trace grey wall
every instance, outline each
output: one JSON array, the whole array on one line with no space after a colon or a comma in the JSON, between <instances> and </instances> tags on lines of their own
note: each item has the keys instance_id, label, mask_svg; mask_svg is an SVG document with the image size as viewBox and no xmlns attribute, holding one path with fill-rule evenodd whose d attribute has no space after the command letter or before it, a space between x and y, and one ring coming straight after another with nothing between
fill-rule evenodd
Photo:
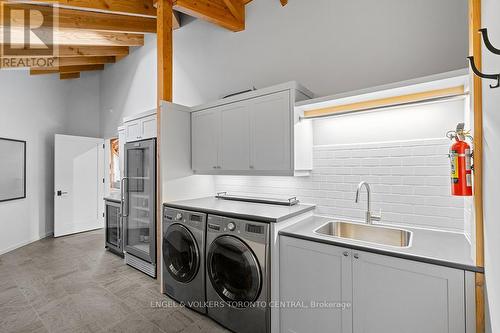
<instances>
[{"instance_id":1,"label":"grey wall","mask_svg":"<svg viewBox=\"0 0 500 333\"><path fill-rule=\"evenodd\" d=\"M254 0L247 7L246 31L234 34L199 20L194 21L180 29L175 35L176 81L175 91L188 86L193 90L176 92L177 102L187 104L195 104L218 98L224 94L254 86L258 88L290 80L297 80L320 96L404 80L466 67L465 58L468 50L467 31L467 0L461 0L349 0L293 0L283 9L278 0Z\"/></svg>"},{"instance_id":2,"label":"grey wall","mask_svg":"<svg viewBox=\"0 0 500 333\"><path fill-rule=\"evenodd\" d=\"M117 128L122 122L123 117L129 116L138 113L155 108L157 103L156 100L157 91L156 84L157 80L156 67L157 60L156 53L156 35L147 35L145 38L145 46L138 48L131 48L131 54L118 63L111 65L107 65L105 69L101 74L101 133L104 138L108 138L117 136Z\"/></svg>"},{"instance_id":3,"label":"grey wall","mask_svg":"<svg viewBox=\"0 0 500 333\"><path fill-rule=\"evenodd\" d=\"M500 91L488 88L490 83L484 80L483 86L484 148L483 152L484 164L484 220L486 283L487 283L489 308L491 316L491 332L500 332L500 214L500 206L498 202L500 195L500 179L498 175L500 168ZM483 26L488 28L492 43L498 47L500 43L500 23L498 16L500 9L500 2L496 0L482 0L482 14ZM492 54L483 47L483 66L484 72L500 72L500 57Z\"/></svg>"},{"instance_id":4,"label":"grey wall","mask_svg":"<svg viewBox=\"0 0 500 333\"><path fill-rule=\"evenodd\" d=\"M467 0L378 0L293 0L283 9L278 0L254 0L247 7L246 31L233 33L201 20L184 20L182 28L174 32L174 103L193 105L216 99L225 94L254 86L259 88L290 80L298 80L320 96L349 91L464 68L468 48L467 15ZM104 137L114 136L123 116L153 108L156 104L156 36L147 36L145 46L136 50L128 57L116 64L108 65L102 75L101 119Z\"/></svg>"},{"instance_id":5,"label":"grey wall","mask_svg":"<svg viewBox=\"0 0 500 333\"><path fill-rule=\"evenodd\" d=\"M99 73L83 74L80 80L61 81L57 75L39 76L30 76L28 71L17 71L1 70L0 78L0 137L12 138L27 141L27 198L23 199L0 203L0 254L39 239L53 232L54 160L54 133L87 136L98 136L100 131L99 120Z\"/></svg>"}]
</instances>

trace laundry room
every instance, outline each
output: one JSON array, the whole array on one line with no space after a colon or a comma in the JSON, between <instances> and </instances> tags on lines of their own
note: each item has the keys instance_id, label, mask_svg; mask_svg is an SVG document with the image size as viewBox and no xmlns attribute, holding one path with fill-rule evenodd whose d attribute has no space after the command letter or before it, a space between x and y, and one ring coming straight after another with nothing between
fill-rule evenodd
<instances>
[{"instance_id":1,"label":"laundry room","mask_svg":"<svg viewBox=\"0 0 500 333\"><path fill-rule=\"evenodd\" d=\"M500 2L491 0L386 0L381 2L325 0L143 0L40 1L0 1L0 310L0 333L50 332L261 333L500 333L500 293L498 180L500 117L496 107L500 101Z\"/></svg>"}]
</instances>

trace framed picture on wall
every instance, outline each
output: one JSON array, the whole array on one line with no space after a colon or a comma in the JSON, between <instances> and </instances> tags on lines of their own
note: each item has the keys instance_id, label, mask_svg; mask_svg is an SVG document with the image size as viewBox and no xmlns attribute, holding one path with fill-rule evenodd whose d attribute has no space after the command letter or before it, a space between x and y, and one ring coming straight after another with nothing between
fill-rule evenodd
<instances>
[{"instance_id":1,"label":"framed picture on wall","mask_svg":"<svg viewBox=\"0 0 500 333\"><path fill-rule=\"evenodd\" d=\"M26 141L17 140L4 138L0 138L0 202L26 198Z\"/></svg>"}]
</instances>

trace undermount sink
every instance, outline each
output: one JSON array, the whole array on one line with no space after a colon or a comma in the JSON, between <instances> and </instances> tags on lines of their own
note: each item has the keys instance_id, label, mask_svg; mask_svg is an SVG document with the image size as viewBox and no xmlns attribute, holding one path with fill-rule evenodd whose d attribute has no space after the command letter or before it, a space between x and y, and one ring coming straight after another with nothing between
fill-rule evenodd
<instances>
[{"instance_id":1,"label":"undermount sink","mask_svg":"<svg viewBox=\"0 0 500 333\"><path fill-rule=\"evenodd\" d=\"M314 230L315 233L322 235L342 238L355 240L397 247L409 247L411 242L412 232L400 229L374 225L335 221L337 222L329 222Z\"/></svg>"}]
</instances>

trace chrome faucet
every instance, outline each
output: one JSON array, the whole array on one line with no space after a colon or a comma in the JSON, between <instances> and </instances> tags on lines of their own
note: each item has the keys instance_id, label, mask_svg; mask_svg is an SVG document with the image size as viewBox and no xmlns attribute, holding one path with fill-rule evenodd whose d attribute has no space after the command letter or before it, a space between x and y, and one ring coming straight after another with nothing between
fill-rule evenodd
<instances>
[{"instance_id":1,"label":"chrome faucet","mask_svg":"<svg viewBox=\"0 0 500 333\"><path fill-rule=\"evenodd\" d=\"M371 212L371 191L370 186L366 181L362 181L358 186L356 193L356 195L355 202L358 203L359 201L360 192L361 192L363 186L366 187L367 193L367 210L365 214L366 222L368 224L373 224L373 221L380 221L382 216L378 215L373 215Z\"/></svg>"}]
</instances>

